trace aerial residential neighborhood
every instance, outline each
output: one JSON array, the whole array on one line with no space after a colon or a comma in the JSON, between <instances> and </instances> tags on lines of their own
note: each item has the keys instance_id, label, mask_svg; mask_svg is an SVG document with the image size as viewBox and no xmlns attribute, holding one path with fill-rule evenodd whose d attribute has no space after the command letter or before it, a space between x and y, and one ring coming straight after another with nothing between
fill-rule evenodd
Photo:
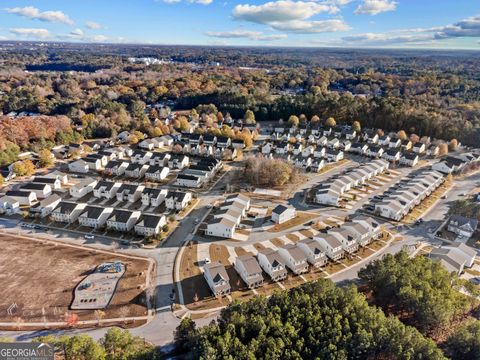
<instances>
[{"instance_id":1,"label":"aerial residential neighborhood","mask_svg":"<svg viewBox=\"0 0 480 360\"><path fill-rule=\"evenodd\" d=\"M96 2L45 0L40 2L12 0L0 10L0 297L0 358L62 360L227 359L371 359L476 360L480 354L480 6L473 1L341 0L252 0L242 4L207 0L156 0Z\"/></svg>"}]
</instances>

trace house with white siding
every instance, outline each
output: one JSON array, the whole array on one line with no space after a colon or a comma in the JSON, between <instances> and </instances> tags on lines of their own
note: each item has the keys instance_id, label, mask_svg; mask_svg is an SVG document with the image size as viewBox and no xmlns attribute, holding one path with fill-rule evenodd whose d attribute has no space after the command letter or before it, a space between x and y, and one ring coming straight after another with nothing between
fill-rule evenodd
<instances>
[{"instance_id":1,"label":"house with white siding","mask_svg":"<svg viewBox=\"0 0 480 360\"><path fill-rule=\"evenodd\" d=\"M308 262L314 267L319 268L323 266L327 263L327 259L326 255L322 250L318 242L312 238L307 238L297 242L298 249L299 247L307 257Z\"/></svg>"},{"instance_id":2,"label":"house with white siding","mask_svg":"<svg viewBox=\"0 0 480 360\"><path fill-rule=\"evenodd\" d=\"M26 192L34 192L36 195L37 199L43 199L51 195L52 193L52 188L50 185L42 183L28 183L24 185L23 185L20 190Z\"/></svg>"},{"instance_id":3,"label":"house with white siding","mask_svg":"<svg viewBox=\"0 0 480 360\"><path fill-rule=\"evenodd\" d=\"M166 216L162 215L143 214L140 219L135 225L134 229L136 234L141 236L148 237L146 238L155 236L160 233L163 226L167 224Z\"/></svg>"},{"instance_id":4,"label":"house with white siding","mask_svg":"<svg viewBox=\"0 0 480 360\"><path fill-rule=\"evenodd\" d=\"M138 221L141 215L141 211L132 211L126 210L114 209L107 220L107 228L111 230L119 231L124 232L130 231Z\"/></svg>"},{"instance_id":5,"label":"house with white siding","mask_svg":"<svg viewBox=\"0 0 480 360\"><path fill-rule=\"evenodd\" d=\"M125 171L129 164L128 162L120 160L110 160L106 165L104 169L104 174L105 174L109 176L117 176L122 175L126 172Z\"/></svg>"},{"instance_id":6,"label":"house with white siding","mask_svg":"<svg viewBox=\"0 0 480 360\"><path fill-rule=\"evenodd\" d=\"M126 183L120 185L116 194L117 201L128 202L133 203L140 199L145 186L143 185L124 184Z\"/></svg>"},{"instance_id":7,"label":"house with white siding","mask_svg":"<svg viewBox=\"0 0 480 360\"><path fill-rule=\"evenodd\" d=\"M94 197L101 199L111 199L116 196L116 194L118 190L122 184L118 182L106 181L101 180L101 181L96 182L96 183L93 189L93 193Z\"/></svg>"},{"instance_id":8,"label":"house with white siding","mask_svg":"<svg viewBox=\"0 0 480 360\"><path fill-rule=\"evenodd\" d=\"M145 173L145 178L149 181L161 181L165 179L169 175L170 171L171 170L167 167L155 166L149 166L149 167Z\"/></svg>"},{"instance_id":9,"label":"house with white siding","mask_svg":"<svg viewBox=\"0 0 480 360\"><path fill-rule=\"evenodd\" d=\"M142 192L141 199L143 205L156 207L160 205L164 202L166 197L168 193L168 189L153 188L145 187Z\"/></svg>"},{"instance_id":10,"label":"house with white siding","mask_svg":"<svg viewBox=\"0 0 480 360\"><path fill-rule=\"evenodd\" d=\"M286 265L294 274L299 275L308 272L308 266L307 255L295 244L288 244L278 248L278 253L283 259Z\"/></svg>"},{"instance_id":11,"label":"house with white siding","mask_svg":"<svg viewBox=\"0 0 480 360\"><path fill-rule=\"evenodd\" d=\"M231 288L229 281L230 280L224 265L223 265L218 262L212 262L205 265L204 268L204 276L214 296L224 296L230 294Z\"/></svg>"},{"instance_id":12,"label":"house with white siding","mask_svg":"<svg viewBox=\"0 0 480 360\"><path fill-rule=\"evenodd\" d=\"M235 262L234 267L237 272L245 283L246 283L248 288L251 289L257 288L263 285L263 280L262 269L259 264L255 257L248 255L242 255L235 258Z\"/></svg>"},{"instance_id":13,"label":"house with white siding","mask_svg":"<svg viewBox=\"0 0 480 360\"><path fill-rule=\"evenodd\" d=\"M86 204L75 203L73 202L61 201L54 210L50 214L51 219L56 222L63 223L71 224L77 221L78 218L86 206Z\"/></svg>"},{"instance_id":14,"label":"house with white siding","mask_svg":"<svg viewBox=\"0 0 480 360\"><path fill-rule=\"evenodd\" d=\"M330 234L319 234L313 238L317 241L321 249L326 255L330 259L333 261L337 261L344 257L344 252L342 244L337 238Z\"/></svg>"},{"instance_id":15,"label":"house with white siding","mask_svg":"<svg viewBox=\"0 0 480 360\"><path fill-rule=\"evenodd\" d=\"M107 220L110 216L113 211L113 208L109 207L95 206L91 205L87 205L80 214L78 218L78 221L80 225L91 228L98 229L104 226Z\"/></svg>"},{"instance_id":16,"label":"house with white siding","mask_svg":"<svg viewBox=\"0 0 480 360\"><path fill-rule=\"evenodd\" d=\"M80 198L92 192L97 184L98 182L97 180L89 177L85 177L87 178L82 179L76 184L72 186L69 190L70 195L75 198Z\"/></svg>"}]
</instances>

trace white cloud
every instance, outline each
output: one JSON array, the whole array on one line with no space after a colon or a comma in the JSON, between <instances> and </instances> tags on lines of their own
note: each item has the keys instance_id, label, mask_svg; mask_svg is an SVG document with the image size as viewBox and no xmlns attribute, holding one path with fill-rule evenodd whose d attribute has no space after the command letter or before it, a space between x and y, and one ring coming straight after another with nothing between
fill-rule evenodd
<instances>
[{"instance_id":1,"label":"white cloud","mask_svg":"<svg viewBox=\"0 0 480 360\"><path fill-rule=\"evenodd\" d=\"M338 8L336 6L322 3L284 0L268 2L261 5L251 5L247 4L234 6L233 15L235 19L247 21L260 24L267 24L278 23L296 20L304 20L320 13L334 13L338 12Z\"/></svg>"},{"instance_id":2,"label":"white cloud","mask_svg":"<svg viewBox=\"0 0 480 360\"><path fill-rule=\"evenodd\" d=\"M234 30L232 31L216 32L210 31L205 33L207 36L212 37L224 39L240 38L247 39L255 41L271 41L283 39L287 38L287 35L283 34L265 34L261 32L256 31L242 30Z\"/></svg>"},{"instance_id":3,"label":"white cloud","mask_svg":"<svg viewBox=\"0 0 480 360\"><path fill-rule=\"evenodd\" d=\"M88 40L90 40L92 42L106 42L110 39L107 36L103 35L93 35L95 36L91 36Z\"/></svg>"},{"instance_id":4,"label":"white cloud","mask_svg":"<svg viewBox=\"0 0 480 360\"><path fill-rule=\"evenodd\" d=\"M355 14L363 14L376 15L380 13L396 10L397 2L389 0L365 0L361 5L359 5L355 11Z\"/></svg>"},{"instance_id":5,"label":"white cloud","mask_svg":"<svg viewBox=\"0 0 480 360\"><path fill-rule=\"evenodd\" d=\"M276 29L290 32L301 33L322 33L329 32L346 31L351 28L342 20L334 19L328 19L330 20L306 21L302 20L298 20L275 24L271 25Z\"/></svg>"},{"instance_id":6,"label":"white cloud","mask_svg":"<svg viewBox=\"0 0 480 360\"><path fill-rule=\"evenodd\" d=\"M232 14L234 19L246 21L258 24L268 25L275 30L300 33L316 33L342 31L351 29L343 20L339 19L315 20L316 21L308 20L312 17L321 13L335 14L340 10L334 2L322 2L324 3L284 0L280 0L258 5L237 5L234 9Z\"/></svg>"},{"instance_id":7,"label":"white cloud","mask_svg":"<svg viewBox=\"0 0 480 360\"><path fill-rule=\"evenodd\" d=\"M397 44L421 44L437 42L442 40L463 37L480 37L480 14L449 25L425 28L399 29L385 33L366 33L342 37L343 45L362 45L373 46Z\"/></svg>"},{"instance_id":8,"label":"white cloud","mask_svg":"<svg viewBox=\"0 0 480 360\"><path fill-rule=\"evenodd\" d=\"M86 24L85 24L88 29L102 29L103 27L102 25L96 22L92 21L87 21Z\"/></svg>"},{"instance_id":9,"label":"white cloud","mask_svg":"<svg viewBox=\"0 0 480 360\"><path fill-rule=\"evenodd\" d=\"M71 36L77 38L82 38L84 37L84 33L82 29L79 28L72 30L70 33Z\"/></svg>"},{"instance_id":10,"label":"white cloud","mask_svg":"<svg viewBox=\"0 0 480 360\"><path fill-rule=\"evenodd\" d=\"M8 30L10 31L10 33L17 35L28 37L41 38L47 38L51 36L50 32L46 29L38 28L12 28Z\"/></svg>"},{"instance_id":11,"label":"white cloud","mask_svg":"<svg viewBox=\"0 0 480 360\"><path fill-rule=\"evenodd\" d=\"M73 25L74 23L69 17L69 16L65 14L61 11L46 11L42 12L37 8L30 6L21 8L23 7L8 8L4 10L9 13L14 14L32 19L35 19L48 22L58 22L63 23L69 25Z\"/></svg>"}]
</instances>

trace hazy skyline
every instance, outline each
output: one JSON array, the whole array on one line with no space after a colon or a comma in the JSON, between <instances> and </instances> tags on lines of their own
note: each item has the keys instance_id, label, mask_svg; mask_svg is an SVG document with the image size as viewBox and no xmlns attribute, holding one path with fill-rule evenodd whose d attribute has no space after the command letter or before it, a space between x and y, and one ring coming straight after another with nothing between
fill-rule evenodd
<instances>
[{"instance_id":1,"label":"hazy skyline","mask_svg":"<svg viewBox=\"0 0 480 360\"><path fill-rule=\"evenodd\" d=\"M480 49L480 1L464 0L451 1L415 0L370 0L272 1L170 0L71 0L67 2L55 0L10 0L5 2L0 14L0 40L22 40L141 43L154 44L291 46L374 47L382 47L460 49Z\"/></svg>"}]
</instances>

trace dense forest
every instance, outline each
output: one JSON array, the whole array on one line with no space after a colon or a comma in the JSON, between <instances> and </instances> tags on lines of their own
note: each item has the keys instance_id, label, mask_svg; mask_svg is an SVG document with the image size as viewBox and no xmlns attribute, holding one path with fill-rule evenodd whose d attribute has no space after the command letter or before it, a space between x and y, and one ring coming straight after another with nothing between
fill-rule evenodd
<instances>
[{"instance_id":1,"label":"dense forest","mask_svg":"<svg viewBox=\"0 0 480 360\"><path fill-rule=\"evenodd\" d=\"M151 132L151 123L159 114L147 107L156 103L168 104L175 109L191 109L203 104L213 104L224 114L228 113L234 118L242 118L247 110L253 110L257 121L287 119L292 115L318 116L323 120L331 116L339 123L360 121L363 127L397 131L402 130L412 133L446 139L456 138L469 145L480 144L480 57L478 52L433 52L421 51L308 49L184 47L61 44L3 43L0 55L0 111L5 114L26 112L50 116L67 116L74 125L81 126L83 136L87 138L112 136L125 128ZM162 64L151 65L129 62L129 56L149 56L164 60ZM25 144L13 144L23 149Z\"/></svg>"}]
</instances>

